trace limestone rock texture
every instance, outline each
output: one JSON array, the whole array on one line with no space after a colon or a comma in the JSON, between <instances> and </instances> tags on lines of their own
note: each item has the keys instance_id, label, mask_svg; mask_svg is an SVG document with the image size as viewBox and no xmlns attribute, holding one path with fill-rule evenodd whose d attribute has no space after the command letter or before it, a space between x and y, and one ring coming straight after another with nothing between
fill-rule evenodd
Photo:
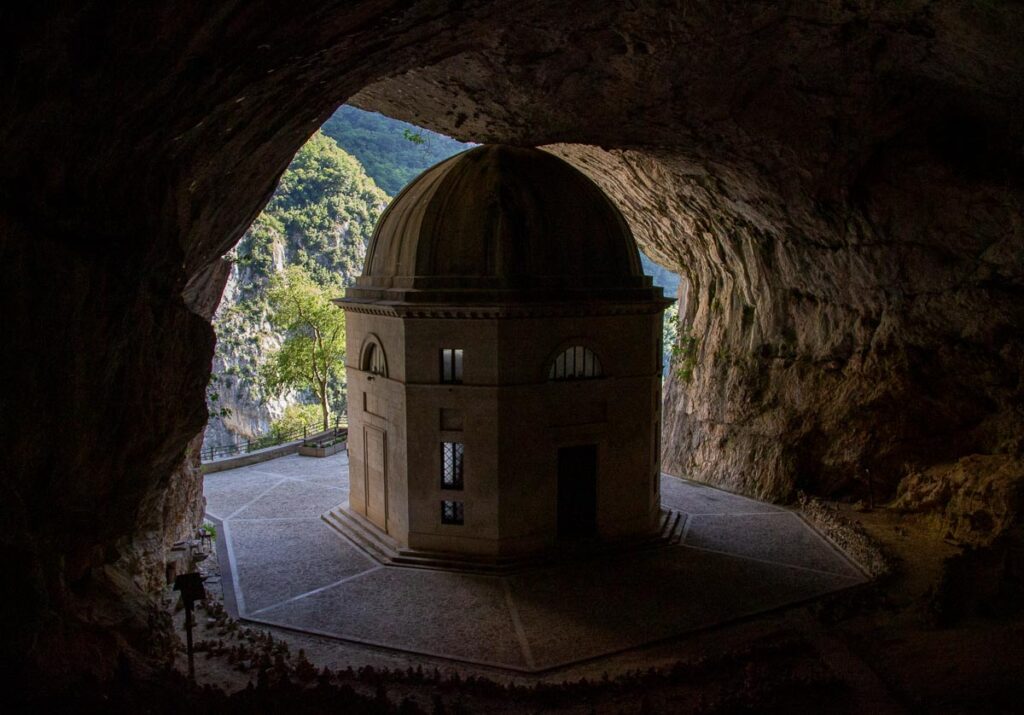
<instances>
[{"instance_id":1,"label":"limestone rock texture","mask_svg":"<svg viewBox=\"0 0 1024 715\"><path fill-rule=\"evenodd\" d=\"M112 671L121 652L152 654L152 579L133 577L127 562L160 563L159 549L196 522L199 477L187 461L206 419L204 395L215 343L209 320L227 277L222 258L255 217L299 146L345 100L467 140L546 145L598 180L627 216L639 241L686 278L680 331L690 339L686 366L668 381L663 454L667 470L761 497L784 500L797 493L890 497L903 477L979 455L1017 463L1022 459L1024 346L1024 6L977 0L730 2L365 1L310 5L229 1L212 4L121 4L61 1L0 11L0 146L0 295L5 331L0 398L0 558L4 576L0 607L7 618L2 660L28 672Z\"/></svg>"},{"instance_id":2,"label":"limestone rock texture","mask_svg":"<svg viewBox=\"0 0 1024 715\"><path fill-rule=\"evenodd\" d=\"M910 474L899 484L899 495L892 506L903 511L925 513L947 540L970 547L988 547L1020 523L1019 517L1024 508L1024 470L1019 460L1005 454L983 455L973 454L952 463L934 465L923 471Z\"/></svg>"}]
</instances>

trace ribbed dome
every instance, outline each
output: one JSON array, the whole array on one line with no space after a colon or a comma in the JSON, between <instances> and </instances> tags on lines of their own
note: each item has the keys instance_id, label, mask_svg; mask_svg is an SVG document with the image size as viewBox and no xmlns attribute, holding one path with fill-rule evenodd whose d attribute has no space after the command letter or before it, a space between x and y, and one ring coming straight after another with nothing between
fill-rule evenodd
<instances>
[{"instance_id":1,"label":"ribbed dome","mask_svg":"<svg viewBox=\"0 0 1024 715\"><path fill-rule=\"evenodd\" d=\"M625 219L603 192L586 176L553 154L537 149L488 144L456 155L425 171L401 192L382 215L371 240L364 273L348 297L366 297L383 290L538 290L637 289L651 286L648 278L643 274L636 245Z\"/></svg>"}]
</instances>

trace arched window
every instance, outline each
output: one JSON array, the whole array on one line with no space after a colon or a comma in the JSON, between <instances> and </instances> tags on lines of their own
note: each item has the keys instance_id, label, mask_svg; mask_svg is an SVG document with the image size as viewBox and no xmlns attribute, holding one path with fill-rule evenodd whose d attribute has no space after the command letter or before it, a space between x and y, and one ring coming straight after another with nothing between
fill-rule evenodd
<instances>
[{"instance_id":1,"label":"arched window","mask_svg":"<svg viewBox=\"0 0 1024 715\"><path fill-rule=\"evenodd\" d=\"M362 362L362 369L372 374L387 377L387 372L385 356L382 347L375 341L369 343L365 349Z\"/></svg>"},{"instance_id":2,"label":"arched window","mask_svg":"<svg viewBox=\"0 0 1024 715\"><path fill-rule=\"evenodd\" d=\"M578 345L569 348L558 355L550 366L548 378L552 380L568 380L597 378L603 375L601 363L596 354L591 349Z\"/></svg>"}]
</instances>

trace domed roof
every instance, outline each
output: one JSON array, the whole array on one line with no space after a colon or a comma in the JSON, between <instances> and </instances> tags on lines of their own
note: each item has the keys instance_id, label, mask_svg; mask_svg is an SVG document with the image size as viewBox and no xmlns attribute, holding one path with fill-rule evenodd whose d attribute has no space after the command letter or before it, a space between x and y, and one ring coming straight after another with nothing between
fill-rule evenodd
<instances>
[{"instance_id":1,"label":"domed roof","mask_svg":"<svg viewBox=\"0 0 1024 715\"><path fill-rule=\"evenodd\" d=\"M395 299L398 291L404 300L427 300L425 295L410 297L410 293L445 291L566 291L650 288L650 279L643 274L635 241L621 213L595 183L564 161L540 149L487 144L454 156L423 172L394 199L378 222L369 247L363 275L347 293L348 299Z\"/></svg>"}]
</instances>

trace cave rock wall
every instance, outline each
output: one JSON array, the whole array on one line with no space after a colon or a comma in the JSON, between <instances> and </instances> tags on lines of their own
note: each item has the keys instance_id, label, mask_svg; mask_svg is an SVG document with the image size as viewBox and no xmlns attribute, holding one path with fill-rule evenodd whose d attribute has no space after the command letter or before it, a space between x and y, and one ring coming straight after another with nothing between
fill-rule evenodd
<instances>
[{"instance_id":1,"label":"cave rock wall","mask_svg":"<svg viewBox=\"0 0 1024 715\"><path fill-rule=\"evenodd\" d=\"M669 380L664 463L672 470L753 494L782 499L795 489L839 493L866 467L883 490L892 490L905 469L987 453L1021 457L1021 99L1024 95L1024 9L1017 3L916 0L885 5L871 2L699 3L365 1L307 6L233 1L211 4L116 4L62 1L0 10L0 52L11 79L0 84L0 298L8 347L0 356L6 388L0 393L0 563L5 575L0 611L16 616L0 647L5 672L111 672L120 651L150 648L152 594L119 566L133 548L145 551L154 571L163 544L196 523L199 487L189 447L207 420L204 398L215 343L209 320L226 278L221 259L257 215L295 152L345 99L465 140L550 145L593 175L626 210L639 239L689 280L684 330L697 341L690 380Z\"/></svg>"},{"instance_id":2,"label":"cave rock wall","mask_svg":"<svg viewBox=\"0 0 1024 715\"><path fill-rule=\"evenodd\" d=\"M669 471L765 498L788 500L797 490L887 500L906 473L974 453L1020 456L1024 422L1021 411L1022 323L1024 319L1024 236L1021 225L1022 194L995 182L983 185L914 144L863 179L855 205L824 205L799 197L784 198L752 168L745 175L709 162L693 163L667 152L615 151L560 145L551 148L586 171L620 202L640 240L668 265L679 265L689 285L680 298L683 347L666 386L664 467Z\"/></svg>"}]
</instances>

